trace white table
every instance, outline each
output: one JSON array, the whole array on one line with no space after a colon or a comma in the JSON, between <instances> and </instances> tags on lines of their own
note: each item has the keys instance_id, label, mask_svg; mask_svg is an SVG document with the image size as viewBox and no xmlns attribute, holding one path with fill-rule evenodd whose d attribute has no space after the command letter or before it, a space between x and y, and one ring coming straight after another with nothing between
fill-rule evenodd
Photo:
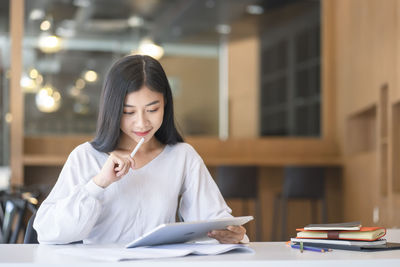
<instances>
[{"instance_id":1,"label":"white table","mask_svg":"<svg viewBox=\"0 0 400 267\"><path fill-rule=\"evenodd\" d=\"M244 266L248 267L255 266L305 266L309 267L316 266L349 266L353 267L360 266L366 267L371 266L400 266L400 250L385 251L379 252L360 252L339 250L335 250L331 252L323 253L308 251L301 253L298 249L293 249L287 246L282 242L257 242L249 245L256 250L255 254L241 253L228 253L215 256L189 256L177 258L150 260L138 260L119 262L107 262L91 261L81 258L63 255L56 252L67 247L81 250L85 249L84 245L68 245L64 246L50 245L20 244L0 244L0 266L54 266L55 262L59 266L155 266L171 266L175 267L184 266L197 267L228 266L232 267L239 266Z\"/></svg>"}]
</instances>

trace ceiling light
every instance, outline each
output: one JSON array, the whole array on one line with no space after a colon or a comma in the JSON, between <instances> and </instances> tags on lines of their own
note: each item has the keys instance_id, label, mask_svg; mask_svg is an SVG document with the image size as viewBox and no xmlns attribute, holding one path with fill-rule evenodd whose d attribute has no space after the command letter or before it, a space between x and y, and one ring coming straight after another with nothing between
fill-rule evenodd
<instances>
[{"instance_id":1,"label":"ceiling light","mask_svg":"<svg viewBox=\"0 0 400 267\"><path fill-rule=\"evenodd\" d=\"M84 77L85 81L92 83L96 81L97 81L98 76L96 72L92 70L87 70L89 71L86 71L83 77Z\"/></svg>"},{"instance_id":2,"label":"ceiling light","mask_svg":"<svg viewBox=\"0 0 400 267\"><path fill-rule=\"evenodd\" d=\"M24 74L21 76L20 85L25 93L36 93L37 84L36 84L35 80L30 78L30 77L25 74Z\"/></svg>"},{"instance_id":3,"label":"ceiling light","mask_svg":"<svg viewBox=\"0 0 400 267\"><path fill-rule=\"evenodd\" d=\"M141 54L148 55L158 60L159 59L163 56L164 52L164 49L160 46L155 44L152 40L148 39L143 39L140 43L137 51L136 52L137 54Z\"/></svg>"},{"instance_id":4,"label":"ceiling light","mask_svg":"<svg viewBox=\"0 0 400 267\"><path fill-rule=\"evenodd\" d=\"M225 34L225 35L230 33L231 32L231 28L230 25L226 24L220 24L216 26L216 31L220 34Z\"/></svg>"},{"instance_id":5,"label":"ceiling light","mask_svg":"<svg viewBox=\"0 0 400 267\"><path fill-rule=\"evenodd\" d=\"M76 80L75 84L75 88L80 90L84 88L86 83L84 79L80 78Z\"/></svg>"},{"instance_id":6,"label":"ceiling light","mask_svg":"<svg viewBox=\"0 0 400 267\"><path fill-rule=\"evenodd\" d=\"M89 0L74 0L73 3L75 6L82 7L89 7L91 5L91 1Z\"/></svg>"},{"instance_id":7,"label":"ceiling light","mask_svg":"<svg viewBox=\"0 0 400 267\"><path fill-rule=\"evenodd\" d=\"M144 25L144 19L138 16L134 15L132 16L128 19L128 25L133 28L138 27L140 27Z\"/></svg>"},{"instance_id":8,"label":"ceiling light","mask_svg":"<svg viewBox=\"0 0 400 267\"><path fill-rule=\"evenodd\" d=\"M246 7L246 11L250 14L255 15L260 15L264 13L264 8L262 6L258 5L249 5Z\"/></svg>"},{"instance_id":9,"label":"ceiling light","mask_svg":"<svg viewBox=\"0 0 400 267\"><path fill-rule=\"evenodd\" d=\"M59 92L53 87L50 85L46 85L37 92L35 100L37 108L42 112L49 113L57 111L59 109L61 102L61 96Z\"/></svg>"},{"instance_id":10,"label":"ceiling light","mask_svg":"<svg viewBox=\"0 0 400 267\"><path fill-rule=\"evenodd\" d=\"M61 100L61 96L59 92L57 91L56 90L53 94L53 98L56 103L60 101Z\"/></svg>"},{"instance_id":11,"label":"ceiling light","mask_svg":"<svg viewBox=\"0 0 400 267\"><path fill-rule=\"evenodd\" d=\"M51 27L51 22L49 20L46 20L42 21L40 25L40 29L43 31L46 31L50 29Z\"/></svg>"},{"instance_id":12,"label":"ceiling light","mask_svg":"<svg viewBox=\"0 0 400 267\"><path fill-rule=\"evenodd\" d=\"M45 12L43 10L39 9L34 9L30 12L29 17L29 19L32 20L39 20L44 18L45 16Z\"/></svg>"},{"instance_id":13,"label":"ceiling light","mask_svg":"<svg viewBox=\"0 0 400 267\"><path fill-rule=\"evenodd\" d=\"M43 80L43 77L40 73L35 79L35 81L37 85L38 86L42 84Z\"/></svg>"},{"instance_id":14,"label":"ceiling light","mask_svg":"<svg viewBox=\"0 0 400 267\"><path fill-rule=\"evenodd\" d=\"M35 79L39 76L39 71L38 73L37 69L33 68L29 71L29 76L30 78Z\"/></svg>"},{"instance_id":15,"label":"ceiling light","mask_svg":"<svg viewBox=\"0 0 400 267\"><path fill-rule=\"evenodd\" d=\"M69 94L73 97L75 97L79 96L79 95L81 92L82 91L74 86L73 86L69 89Z\"/></svg>"},{"instance_id":16,"label":"ceiling light","mask_svg":"<svg viewBox=\"0 0 400 267\"><path fill-rule=\"evenodd\" d=\"M61 48L61 39L58 37L54 35L43 35L39 37L38 44L40 50L45 53L51 53L58 52Z\"/></svg>"},{"instance_id":17,"label":"ceiling light","mask_svg":"<svg viewBox=\"0 0 400 267\"><path fill-rule=\"evenodd\" d=\"M5 116L5 120L7 123L11 123L12 121L12 114L10 113L6 113Z\"/></svg>"},{"instance_id":18,"label":"ceiling light","mask_svg":"<svg viewBox=\"0 0 400 267\"><path fill-rule=\"evenodd\" d=\"M36 93L43 80L43 78L38 71L34 68L32 68L26 75L25 71L21 76L20 84L23 89L24 93Z\"/></svg>"}]
</instances>

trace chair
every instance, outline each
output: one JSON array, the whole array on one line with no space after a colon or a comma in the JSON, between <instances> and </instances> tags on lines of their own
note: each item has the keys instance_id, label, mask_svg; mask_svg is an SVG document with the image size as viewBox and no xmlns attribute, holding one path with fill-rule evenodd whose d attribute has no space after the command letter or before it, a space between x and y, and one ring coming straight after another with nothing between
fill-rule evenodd
<instances>
[{"instance_id":1,"label":"chair","mask_svg":"<svg viewBox=\"0 0 400 267\"><path fill-rule=\"evenodd\" d=\"M25 232L26 227L25 222L27 217L31 214L35 214L37 207L38 199L37 201L38 192L25 190L27 188L21 187L17 187L13 188L8 189L10 190L0 192L0 243L18 243L18 237Z\"/></svg>"},{"instance_id":2,"label":"chair","mask_svg":"<svg viewBox=\"0 0 400 267\"><path fill-rule=\"evenodd\" d=\"M282 193L276 196L274 202L274 220L272 229L273 233L272 234L273 240L277 240L277 233L279 218L281 217L281 240L287 240L287 208L289 200L296 199L306 199L310 200L311 206L312 223L318 222L316 217L318 200L322 202L322 212L321 210L322 218L321 217L322 223L327 223L327 211L325 195L325 169L321 167L286 167L284 170L284 180Z\"/></svg>"},{"instance_id":3,"label":"chair","mask_svg":"<svg viewBox=\"0 0 400 267\"><path fill-rule=\"evenodd\" d=\"M4 210L4 213L2 221L1 230L1 243L16 243L19 235L23 228L23 224L24 216L26 211L27 203L25 200L12 195L3 195L2 198L2 206Z\"/></svg>"},{"instance_id":4,"label":"chair","mask_svg":"<svg viewBox=\"0 0 400 267\"><path fill-rule=\"evenodd\" d=\"M37 234L34 228L33 227L33 223L36 215L36 211L31 217L29 220L27 225L26 228L24 239L24 244L38 244Z\"/></svg>"},{"instance_id":5,"label":"chair","mask_svg":"<svg viewBox=\"0 0 400 267\"><path fill-rule=\"evenodd\" d=\"M255 200L255 210L256 240L260 240L262 236L261 227L261 220L260 203L258 197L258 168L255 166L219 166L216 170L216 182L222 194L225 199L234 198L239 198L247 201L251 200ZM248 205L244 205L244 215L249 215Z\"/></svg>"}]
</instances>

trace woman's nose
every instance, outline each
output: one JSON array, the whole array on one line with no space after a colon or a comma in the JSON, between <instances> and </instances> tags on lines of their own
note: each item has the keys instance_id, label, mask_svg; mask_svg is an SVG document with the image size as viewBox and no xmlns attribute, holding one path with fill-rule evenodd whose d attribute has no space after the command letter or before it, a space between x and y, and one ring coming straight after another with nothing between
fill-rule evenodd
<instances>
[{"instance_id":1,"label":"woman's nose","mask_svg":"<svg viewBox=\"0 0 400 267\"><path fill-rule=\"evenodd\" d=\"M141 112L139 112L136 122L136 126L138 127L142 127L142 128L146 126L147 124L147 119L145 113Z\"/></svg>"}]
</instances>

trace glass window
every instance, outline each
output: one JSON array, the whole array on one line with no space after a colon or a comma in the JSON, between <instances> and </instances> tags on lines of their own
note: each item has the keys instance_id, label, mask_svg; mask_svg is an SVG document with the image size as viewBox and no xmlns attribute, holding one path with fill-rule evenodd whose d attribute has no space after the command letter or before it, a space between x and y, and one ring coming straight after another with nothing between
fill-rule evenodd
<instances>
[{"instance_id":1,"label":"glass window","mask_svg":"<svg viewBox=\"0 0 400 267\"><path fill-rule=\"evenodd\" d=\"M266 13L265 26L261 32L261 107L260 112L261 136L320 136L321 115L320 44L320 1L281 1L280 5L276 4L275 8Z\"/></svg>"},{"instance_id":2,"label":"glass window","mask_svg":"<svg viewBox=\"0 0 400 267\"><path fill-rule=\"evenodd\" d=\"M201 135L218 136L219 62L219 42L220 34L215 30L217 2L191 1L99 1L79 0L73 1L55 0L53 1L25 1L25 28L23 48L23 73L21 81L25 97L25 116L24 127L26 136L61 134L94 134L96 125L99 99L104 78L112 63L120 57L133 53L141 53L151 45L158 49L162 48L164 53L160 59L170 81L174 96L177 123L184 135ZM209 17L209 21L204 21L204 16Z\"/></svg>"},{"instance_id":3,"label":"glass window","mask_svg":"<svg viewBox=\"0 0 400 267\"><path fill-rule=\"evenodd\" d=\"M78 0L71 1L54 0L50 1L25 1L25 31L23 47L23 72L21 82L25 97L25 116L24 127L26 136L54 134L94 134L96 125L99 99L104 78L113 61L130 53L144 53L150 46L154 51L163 52L160 60L166 71L173 90L177 123L184 135L197 135L218 136L221 126L237 118L220 116L229 113L218 106L222 103L227 103L228 99L221 99L225 76L220 76L220 71L228 65L221 56L221 39L231 43L242 38L259 38L261 42L260 57L261 61L260 68L261 76L260 85L254 90L260 90L260 100L255 100L260 107L260 135L305 136L319 136L321 96L320 71L320 1L259 1L255 0L233 1L204 0L200 1L172 1Z\"/></svg>"}]
</instances>

